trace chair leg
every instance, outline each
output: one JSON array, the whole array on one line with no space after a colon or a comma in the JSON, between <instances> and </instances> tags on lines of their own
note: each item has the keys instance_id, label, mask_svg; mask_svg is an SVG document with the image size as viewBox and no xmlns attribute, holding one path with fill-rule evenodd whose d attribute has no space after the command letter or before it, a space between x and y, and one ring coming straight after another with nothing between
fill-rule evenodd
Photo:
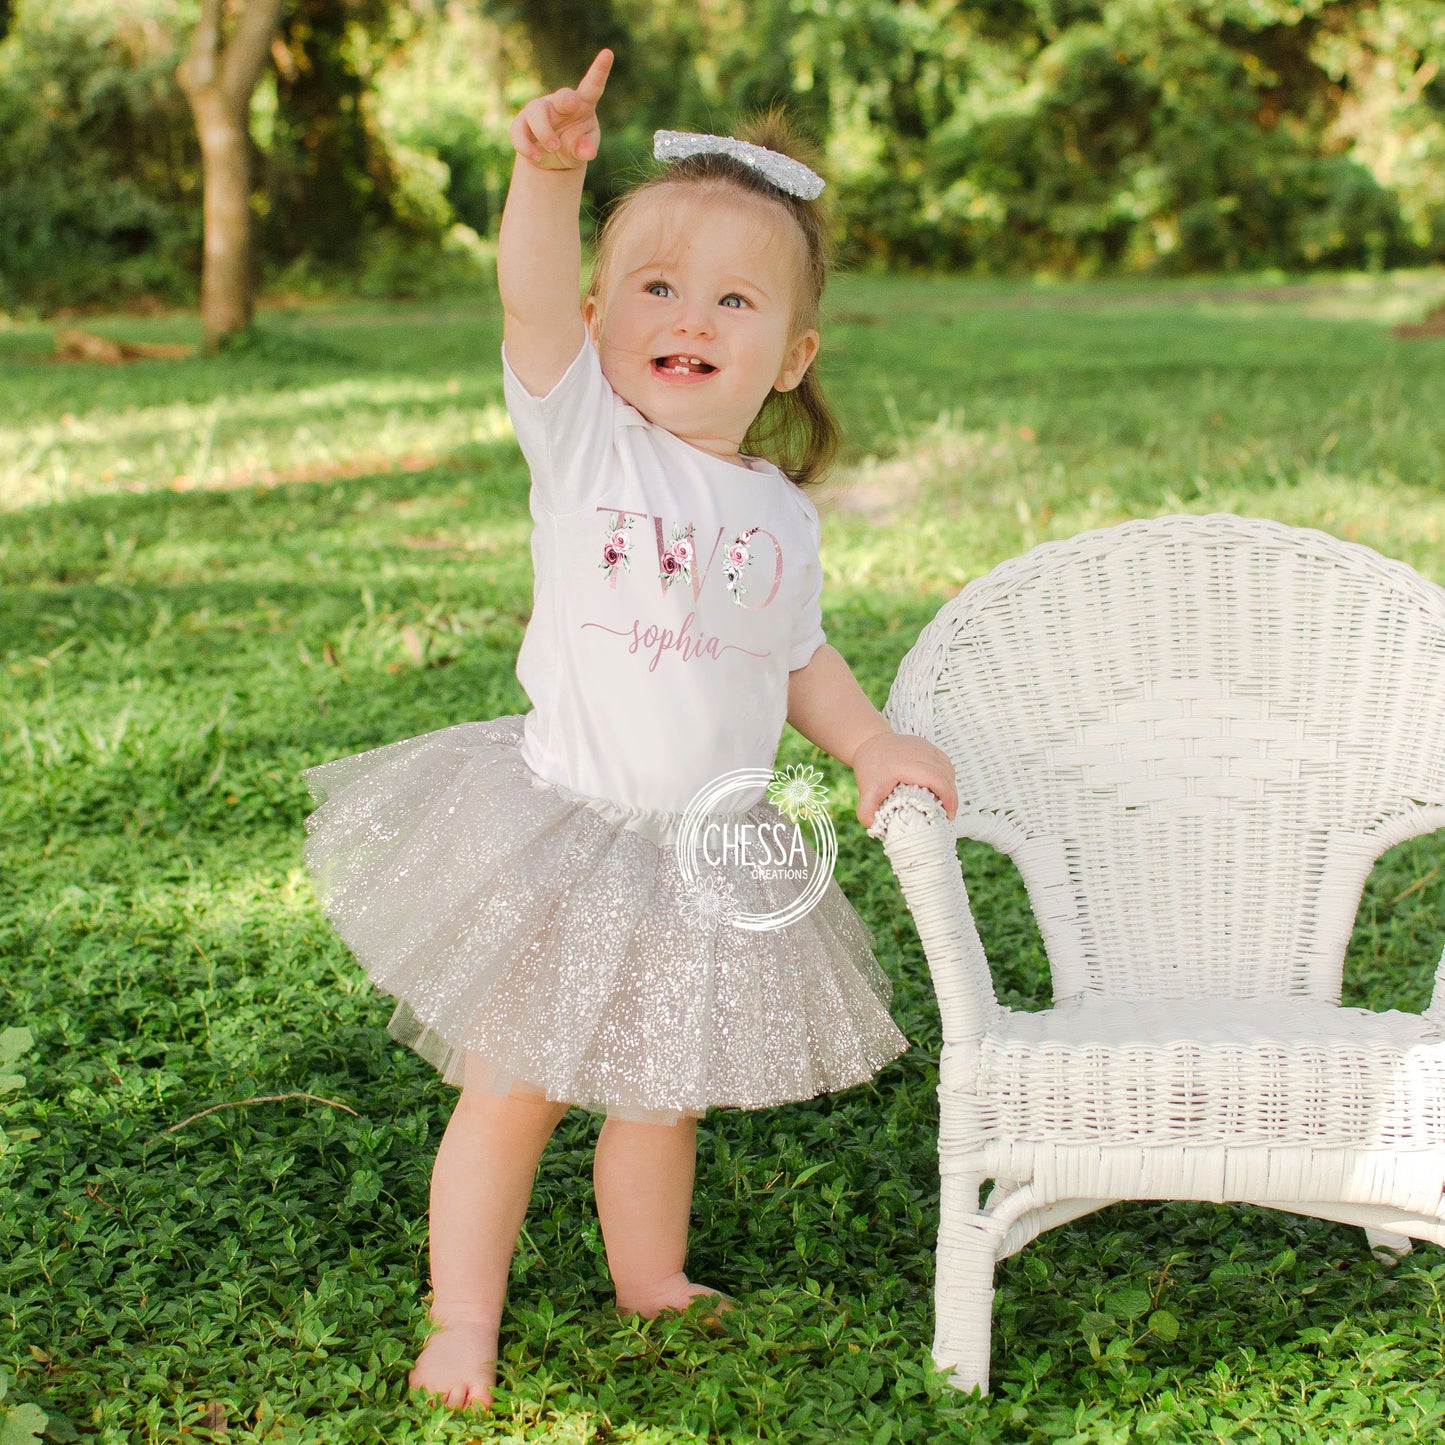
<instances>
[{"instance_id":1,"label":"chair leg","mask_svg":"<svg viewBox=\"0 0 1445 1445\"><path fill-rule=\"evenodd\" d=\"M948 1383L958 1389L988 1394L994 1272L999 1235L978 1209L979 1175L943 1175L941 1179L940 1222L936 1264L934 1362L941 1369L952 1369Z\"/></svg>"},{"instance_id":2,"label":"chair leg","mask_svg":"<svg viewBox=\"0 0 1445 1445\"><path fill-rule=\"evenodd\" d=\"M1409 1236L1397 1234L1387 1230L1365 1227L1364 1232L1368 1243L1376 1258L1386 1265L1395 1265L1403 1255L1411 1251L1414 1242Z\"/></svg>"}]
</instances>

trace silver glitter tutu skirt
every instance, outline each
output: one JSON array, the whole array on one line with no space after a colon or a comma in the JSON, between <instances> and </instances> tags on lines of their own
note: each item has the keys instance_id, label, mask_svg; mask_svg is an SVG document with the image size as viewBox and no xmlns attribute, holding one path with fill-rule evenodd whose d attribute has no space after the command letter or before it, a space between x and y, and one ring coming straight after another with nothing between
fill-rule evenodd
<instances>
[{"instance_id":1,"label":"silver glitter tutu skirt","mask_svg":"<svg viewBox=\"0 0 1445 1445\"><path fill-rule=\"evenodd\" d=\"M700 921L672 842L683 815L642 812L571 791L534 773L521 757L522 715L463 723L314 766L302 773L317 807L307 818L303 856L324 911L379 990L398 1000L388 1031L431 1063L450 1085L564 1101L615 1117L667 1124L714 1106L752 1108L807 1099L866 1081L909 1046L888 1011L893 985L874 957L867 928L833 878L808 911L773 929L745 930L725 920ZM737 909L756 915L779 913L797 902L801 885L734 865L726 875ZM764 798L748 809L711 816L773 827L786 821Z\"/></svg>"}]
</instances>

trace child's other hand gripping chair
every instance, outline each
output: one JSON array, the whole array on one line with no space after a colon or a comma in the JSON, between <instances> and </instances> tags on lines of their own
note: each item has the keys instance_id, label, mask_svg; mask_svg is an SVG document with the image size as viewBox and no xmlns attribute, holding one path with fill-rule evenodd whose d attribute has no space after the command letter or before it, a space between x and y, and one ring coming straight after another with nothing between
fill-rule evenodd
<instances>
[{"instance_id":1,"label":"child's other hand gripping chair","mask_svg":"<svg viewBox=\"0 0 1445 1445\"><path fill-rule=\"evenodd\" d=\"M926 790L904 784L879 809L873 825L896 871L932 971L943 1028L939 1091L941 1202L933 1357L957 1388L987 1390L994 1265L1047 1229L1122 1199L1237 1200L1364 1226L1373 1247L1409 1248L1409 1236L1445 1244L1445 958L1425 1014L1341 1008L1342 962L1364 882L1385 848L1445 825L1445 590L1366 548L1272 522L1220 515L1135 522L1040 546L973 582L939 611L900 665L885 711L894 729L931 738L956 764L960 805L952 824ZM1024 878L1050 963L1054 1006L1040 1013L999 1006L962 883L956 837L980 839L1011 855Z\"/></svg>"}]
</instances>

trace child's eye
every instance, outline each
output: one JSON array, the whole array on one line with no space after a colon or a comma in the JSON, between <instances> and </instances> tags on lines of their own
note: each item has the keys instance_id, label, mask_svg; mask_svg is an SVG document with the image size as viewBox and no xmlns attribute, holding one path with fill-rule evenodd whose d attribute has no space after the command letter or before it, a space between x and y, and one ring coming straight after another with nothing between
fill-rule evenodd
<instances>
[{"instance_id":1,"label":"child's eye","mask_svg":"<svg viewBox=\"0 0 1445 1445\"><path fill-rule=\"evenodd\" d=\"M722 298L720 304L727 305L731 302L736 302L737 306L730 306L729 309L740 309L751 305L749 301L738 293L729 293ZM644 288L645 294L657 294L658 288L668 292L672 290L670 284L659 279L647 283Z\"/></svg>"}]
</instances>

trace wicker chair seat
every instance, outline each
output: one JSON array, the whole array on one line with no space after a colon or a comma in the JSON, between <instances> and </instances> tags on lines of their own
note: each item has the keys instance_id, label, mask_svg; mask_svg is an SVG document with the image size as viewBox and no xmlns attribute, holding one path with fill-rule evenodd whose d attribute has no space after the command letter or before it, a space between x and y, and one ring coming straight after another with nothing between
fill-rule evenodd
<instances>
[{"instance_id":1,"label":"wicker chair seat","mask_svg":"<svg viewBox=\"0 0 1445 1445\"><path fill-rule=\"evenodd\" d=\"M980 1141L1100 1144L1133 1143L1144 1137L1161 1144L1271 1145L1285 1142L1330 1147L1445 1147L1445 1035L1422 1015L1340 1008L1311 998L1258 998L1133 1001L1087 998L1040 1012L1003 1011L981 1038L973 1088Z\"/></svg>"}]
</instances>

